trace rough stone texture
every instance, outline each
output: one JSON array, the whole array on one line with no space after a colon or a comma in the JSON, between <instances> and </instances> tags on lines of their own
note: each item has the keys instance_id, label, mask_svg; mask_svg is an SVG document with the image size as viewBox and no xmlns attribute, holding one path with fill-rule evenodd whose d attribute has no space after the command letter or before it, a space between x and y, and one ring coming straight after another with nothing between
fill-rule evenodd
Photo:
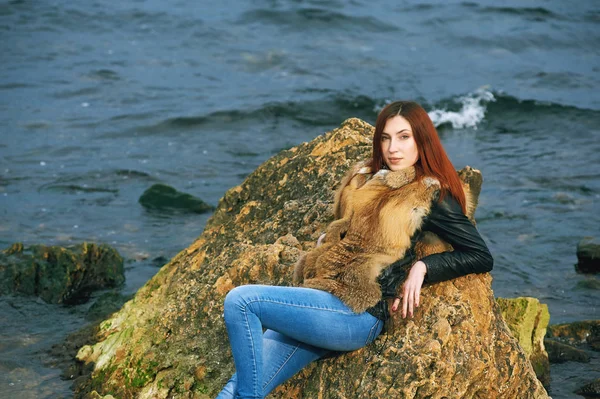
<instances>
[{"instance_id":1,"label":"rough stone texture","mask_svg":"<svg viewBox=\"0 0 600 399\"><path fill-rule=\"evenodd\" d=\"M82 347L77 355L80 362L95 363L93 375L76 390L79 397L93 391L121 398L192 398L214 398L234 370L222 317L224 295L233 287L247 283L290 284L292 268L301 251L311 248L332 217L333 190L349 167L369 154L373 127L357 119L349 119L339 128L310 142L280 153L264 163L239 186L228 190L200 237L165 266L113 317L101 323L96 344ZM503 320L491 290L491 276L473 275L426 287L422 290L422 303L414 319L394 321L394 325L367 348L314 363L272 394L273 398L465 398L548 398L525 355Z\"/></svg>"},{"instance_id":2,"label":"rough stone texture","mask_svg":"<svg viewBox=\"0 0 600 399\"><path fill-rule=\"evenodd\" d=\"M579 262L575 266L576 270L581 273L600 273L600 240L594 237L585 237L578 243L576 254Z\"/></svg>"},{"instance_id":3,"label":"rough stone texture","mask_svg":"<svg viewBox=\"0 0 600 399\"><path fill-rule=\"evenodd\" d=\"M0 295L12 294L37 295L49 303L69 303L85 301L93 290L121 285L125 281L123 265L123 260L116 250L106 245L100 245L84 243L68 248L53 246L35 245L25 248L21 243L16 243L9 248L0 252Z\"/></svg>"},{"instance_id":4,"label":"rough stone texture","mask_svg":"<svg viewBox=\"0 0 600 399\"><path fill-rule=\"evenodd\" d=\"M600 351L600 320L588 320L576 322L548 326L547 336L551 338L556 338L572 345L589 345L593 350Z\"/></svg>"},{"instance_id":5,"label":"rough stone texture","mask_svg":"<svg viewBox=\"0 0 600 399\"><path fill-rule=\"evenodd\" d=\"M577 394L585 397L586 398L600 398L600 378L597 378L597 379L587 384L579 389L575 392Z\"/></svg>"},{"instance_id":6,"label":"rough stone texture","mask_svg":"<svg viewBox=\"0 0 600 399\"><path fill-rule=\"evenodd\" d=\"M548 355L549 363L561 363L571 361L586 363L590 363L590 358L588 354L583 350L577 348L570 345L559 342L552 339L545 339L544 342Z\"/></svg>"},{"instance_id":7,"label":"rough stone texture","mask_svg":"<svg viewBox=\"0 0 600 399\"><path fill-rule=\"evenodd\" d=\"M547 387L550 382L550 365L547 353L544 346L544 339L550 318L550 316L547 305L541 303L535 298L525 297L511 299L501 298L496 299L499 305L503 316L513 335L519 342L526 354L527 354L539 380Z\"/></svg>"}]
</instances>

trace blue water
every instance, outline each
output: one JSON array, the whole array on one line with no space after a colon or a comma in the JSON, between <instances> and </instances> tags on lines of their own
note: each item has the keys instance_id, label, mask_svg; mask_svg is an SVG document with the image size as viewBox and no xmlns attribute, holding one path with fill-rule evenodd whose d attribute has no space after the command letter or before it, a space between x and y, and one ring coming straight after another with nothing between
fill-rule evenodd
<instances>
[{"instance_id":1,"label":"blue water","mask_svg":"<svg viewBox=\"0 0 600 399\"><path fill-rule=\"evenodd\" d=\"M209 215L147 212L136 202L145 189L158 181L197 196L215 206L221 196L272 155L333 129L348 117L359 117L373 123L380 108L392 99L415 99L424 105L438 126L443 141L457 169L467 164L482 170L485 180L477 214L478 224L496 259L493 287L497 296L535 296L549 305L553 323L599 318L598 277L575 274L575 246L583 236L600 236L600 28L600 3L593 1L566 2L555 0L531 2L369 1L185 1L123 0L118 2L16 1L0 1L0 248L16 242L66 245L86 240L111 244L127 259L127 282L123 293L132 293L158 270L152 259L173 256L199 236ZM40 363L38 353L83 323L78 310L53 307L25 298L1 298L0 307L0 372L0 383L12 397L52 397L68 394L68 384ZM574 383L562 369L554 377L554 399L570 396L557 390Z\"/></svg>"}]
</instances>

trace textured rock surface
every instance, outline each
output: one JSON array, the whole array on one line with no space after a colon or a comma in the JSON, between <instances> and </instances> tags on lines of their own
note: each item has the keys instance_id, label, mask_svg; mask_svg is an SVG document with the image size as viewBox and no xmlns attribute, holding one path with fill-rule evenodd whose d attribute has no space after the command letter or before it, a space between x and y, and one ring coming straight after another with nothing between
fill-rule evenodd
<instances>
[{"instance_id":1,"label":"textured rock surface","mask_svg":"<svg viewBox=\"0 0 600 399\"><path fill-rule=\"evenodd\" d=\"M49 303L70 303L85 300L93 290L110 287L115 287L123 283L125 279L122 259L116 250L106 245L100 245L83 243L69 248L54 246L35 245L25 248L21 243L16 243L9 248L0 252L0 294L19 294L39 296Z\"/></svg>"},{"instance_id":2,"label":"textured rock surface","mask_svg":"<svg viewBox=\"0 0 600 399\"><path fill-rule=\"evenodd\" d=\"M576 322L553 325L548 327L547 337L556 338L569 344L574 345L589 345L593 350L600 351L600 320L588 320Z\"/></svg>"},{"instance_id":3,"label":"textured rock surface","mask_svg":"<svg viewBox=\"0 0 600 399\"><path fill-rule=\"evenodd\" d=\"M346 170L356 161L365 158L370 151L371 126L357 119L349 119L339 128L310 142L280 153L263 164L241 184L226 193L199 239L172 260L111 318L101 323L96 344L82 347L77 355L81 362L94 363L93 376L78 388L78 397L92 391L119 397L163 398L170 397L214 398L234 370L222 317L224 295L235 286L248 283L290 284L291 270L301 251L311 248L332 217L333 190ZM503 320L491 290L491 277L487 274L469 276L423 288L421 306L413 320L396 320L388 332L365 349L321 361L311 365L270 396L277 398L546 398L547 394L537 378L525 354Z\"/></svg>"},{"instance_id":4,"label":"textured rock surface","mask_svg":"<svg viewBox=\"0 0 600 399\"><path fill-rule=\"evenodd\" d=\"M535 298L525 297L507 299L498 297L497 301L500 307L502 314L514 337L517 338L521 346L529 358L539 380L547 387L550 382L550 365L548 355L545 349L544 341L550 316L547 305L541 303Z\"/></svg>"},{"instance_id":5,"label":"textured rock surface","mask_svg":"<svg viewBox=\"0 0 600 399\"><path fill-rule=\"evenodd\" d=\"M586 398L596 398L600 397L600 378L599 378L582 387L575 392L576 393L585 397Z\"/></svg>"}]
</instances>

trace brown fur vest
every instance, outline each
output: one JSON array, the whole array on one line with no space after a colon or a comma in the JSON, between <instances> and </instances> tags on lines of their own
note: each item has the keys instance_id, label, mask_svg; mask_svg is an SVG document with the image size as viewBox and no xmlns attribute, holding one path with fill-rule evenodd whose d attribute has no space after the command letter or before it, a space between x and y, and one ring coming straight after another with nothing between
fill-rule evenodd
<instances>
[{"instance_id":1,"label":"brown fur vest","mask_svg":"<svg viewBox=\"0 0 600 399\"><path fill-rule=\"evenodd\" d=\"M334 210L336 220L328 226L324 243L301 257L294 268L293 284L327 291L337 296L354 311L361 313L381 300L381 291L377 278L381 271L395 261L404 257L411 244L411 238L421 226L424 218L430 211L432 202L439 189L439 182L435 179L427 177L415 181L415 171L413 167L398 171L381 170L375 176L362 164L358 164L343 180L336 194ZM421 253L419 258L427 254L449 249L439 241L429 237L430 243L420 243Z\"/></svg>"}]
</instances>

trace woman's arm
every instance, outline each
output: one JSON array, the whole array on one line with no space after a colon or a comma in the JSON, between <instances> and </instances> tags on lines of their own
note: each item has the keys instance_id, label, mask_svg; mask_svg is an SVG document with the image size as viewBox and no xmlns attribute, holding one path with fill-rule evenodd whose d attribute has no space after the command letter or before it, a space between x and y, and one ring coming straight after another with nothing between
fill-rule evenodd
<instances>
[{"instance_id":1,"label":"woman's arm","mask_svg":"<svg viewBox=\"0 0 600 399\"><path fill-rule=\"evenodd\" d=\"M423 230L431 231L454 248L453 251L429 255L421 259L427 267L426 283L431 283L443 281L463 276L472 273L480 273L492 271L493 265L493 259L487 246L475 227L463 213L461 207L455 199L448 195L442 202L434 204L430 213L425 222Z\"/></svg>"},{"instance_id":2,"label":"woman's arm","mask_svg":"<svg viewBox=\"0 0 600 399\"><path fill-rule=\"evenodd\" d=\"M430 283L443 281L474 273L490 272L493 266L493 259L486 245L476 228L463 213L462 209L456 200L449 195L440 203L434 203L422 229L433 233L454 247L453 251L434 254L424 257L411 267L409 274L402 287L402 317L413 316L414 307L418 307L420 298L420 290L424 281ZM392 311L396 311L400 304L400 299L396 299L392 306Z\"/></svg>"}]
</instances>

